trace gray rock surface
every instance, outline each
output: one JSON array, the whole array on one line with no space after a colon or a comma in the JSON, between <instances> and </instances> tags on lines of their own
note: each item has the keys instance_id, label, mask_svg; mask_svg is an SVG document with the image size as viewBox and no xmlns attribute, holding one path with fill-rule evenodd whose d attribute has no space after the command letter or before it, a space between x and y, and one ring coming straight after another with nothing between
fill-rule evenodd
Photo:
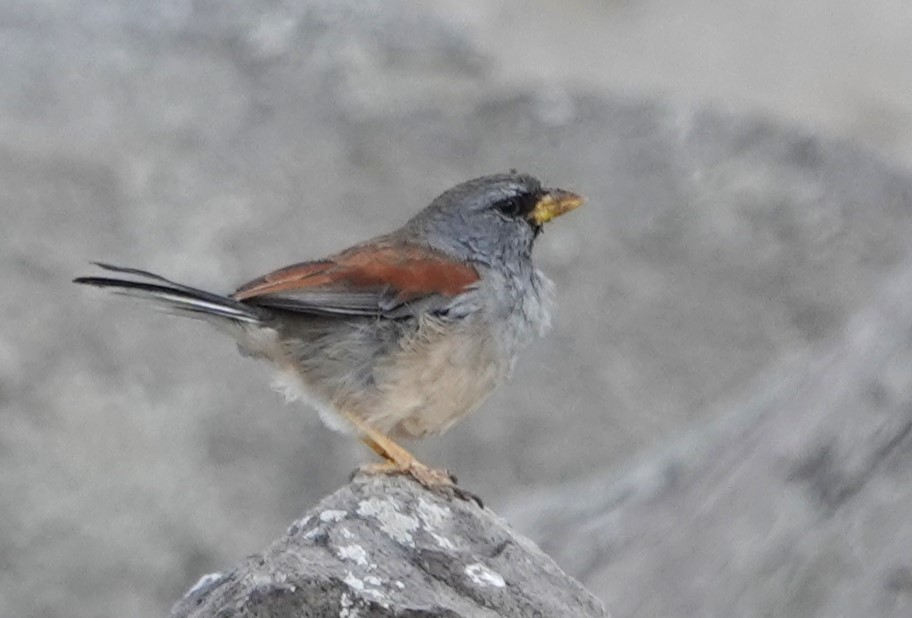
<instances>
[{"instance_id":1,"label":"gray rock surface","mask_svg":"<svg viewBox=\"0 0 912 618\"><path fill-rule=\"evenodd\" d=\"M405 478L358 478L322 501L289 528L287 534L262 553L251 556L228 572L207 575L173 607L171 618L224 618L250 616L265 618L311 617L316 618L434 616L477 618L539 617L548 618L608 616L600 602L559 569L554 562L495 515L472 502L450 500Z\"/></svg>"},{"instance_id":2,"label":"gray rock surface","mask_svg":"<svg viewBox=\"0 0 912 618\"><path fill-rule=\"evenodd\" d=\"M912 612L912 372L912 261L905 262L871 298L871 305L849 320L840 339L822 347L814 358L794 357L763 378L750 399L732 406L730 415L619 478L606 478L542 493L505 512L522 529L529 530L558 561L601 595L616 614L630 617L849 616L908 617Z\"/></svg>"},{"instance_id":3,"label":"gray rock surface","mask_svg":"<svg viewBox=\"0 0 912 618\"><path fill-rule=\"evenodd\" d=\"M450 434L416 446L422 460L452 469L497 512L543 486L615 477L614 470L758 397L758 380L791 357L813 362L910 252L912 182L871 153L761 120L719 114L699 107L651 103L568 91L551 82L517 90L506 88L457 23L396 0L278 3L255 0L179 3L32 1L0 3L0 213L0 419L0 616L162 616L188 582L265 546L288 521L341 483L367 456L362 446L329 433L310 410L286 405L269 389L267 368L238 356L230 342L198 324L148 313L141 307L89 294L68 283L94 258L145 268L220 291L276 266L321 255L395 226L446 187L472 176L517 167L589 196L590 205L550 228L537 247L538 264L556 281L560 296L553 334L520 359L514 380ZM740 557L763 549L763 540L720 517L718 524ZM615 603L623 573L589 586ZM569 528L535 528L536 542L562 537ZM561 554L572 575L589 578L587 567ZM823 586L833 580L825 562L814 573ZM586 527L586 539L609 532Z\"/></svg>"}]
</instances>

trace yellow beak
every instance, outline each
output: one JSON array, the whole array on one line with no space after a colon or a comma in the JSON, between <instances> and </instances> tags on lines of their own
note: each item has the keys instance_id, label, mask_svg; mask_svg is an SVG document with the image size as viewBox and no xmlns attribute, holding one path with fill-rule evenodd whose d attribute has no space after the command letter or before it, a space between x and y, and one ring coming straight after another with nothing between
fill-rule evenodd
<instances>
[{"instance_id":1,"label":"yellow beak","mask_svg":"<svg viewBox=\"0 0 912 618\"><path fill-rule=\"evenodd\" d=\"M529 216L538 226L548 222L557 217L573 210L577 208L584 203L585 198L573 193L559 189L549 189L538 201Z\"/></svg>"}]
</instances>

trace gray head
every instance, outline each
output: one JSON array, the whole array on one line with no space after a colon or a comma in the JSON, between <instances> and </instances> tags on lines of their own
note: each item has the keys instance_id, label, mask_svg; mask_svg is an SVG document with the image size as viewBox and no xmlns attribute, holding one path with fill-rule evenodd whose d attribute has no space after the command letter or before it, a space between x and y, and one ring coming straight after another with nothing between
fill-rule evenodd
<instances>
[{"instance_id":1,"label":"gray head","mask_svg":"<svg viewBox=\"0 0 912 618\"><path fill-rule=\"evenodd\" d=\"M575 194L558 189L543 188L541 182L529 175L513 172L477 178L460 184L444 192L425 209L410 220L402 231L411 240L418 240L457 259L493 266L500 264L514 264L518 260L530 260L533 242L540 232L544 223L579 206L583 200Z\"/></svg>"}]
</instances>

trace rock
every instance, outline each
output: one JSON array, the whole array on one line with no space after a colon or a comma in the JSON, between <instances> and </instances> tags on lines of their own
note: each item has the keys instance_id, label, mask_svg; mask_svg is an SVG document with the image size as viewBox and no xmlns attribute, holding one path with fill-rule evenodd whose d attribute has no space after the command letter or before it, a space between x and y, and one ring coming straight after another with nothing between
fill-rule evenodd
<instances>
[{"instance_id":1,"label":"rock","mask_svg":"<svg viewBox=\"0 0 912 618\"><path fill-rule=\"evenodd\" d=\"M516 526L545 541L542 546L563 566L601 593L603 600L622 616L784 616L797 617L870 616L903 618L912 615L912 417L912 261L906 260L869 300L870 306L850 319L840 339L818 350L814 357L796 356L759 380L750 398L730 406L731 413L721 421L681 439L619 479L613 475L539 494L519 503L506 512Z\"/></svg>"},{"instance_id":2,"label":"rock","mask_svg":"<svg viewBox=\"0 0 912 618\"><path fill-rule=\"evenodd\" d=\"M204 576L173 608L171 618L254 616L262 618L387 616L510 617L572 617L608 616L601 603L528 540L511 529L502 519L472 503L444 498L403 477L360 477L331 495L289 527L287 534L260 554L249 557L229 572Z\"/></svg>"}]
</instances>

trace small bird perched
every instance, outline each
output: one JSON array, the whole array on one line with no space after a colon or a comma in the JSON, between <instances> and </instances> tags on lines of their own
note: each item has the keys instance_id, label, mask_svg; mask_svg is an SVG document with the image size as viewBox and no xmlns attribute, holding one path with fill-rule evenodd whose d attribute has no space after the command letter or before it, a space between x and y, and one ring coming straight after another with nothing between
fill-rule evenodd
<instances>
[{"instance_id":1,"label":"small bird perched","mask_svg":"<svg viewBox=\"0 0 912 618\"><path fill-rule=\"evenodd\" d=\"M235 338L242 353L272 361L290 394L313 405L330 428L359 437L385 460L361 469L368 473L407 473L428 488L455 490L450 473L425 466L392 439L441 434L479 405L497 385L510 375L518 350L548 328L551 283L532 265L532 245L546 222L580 206L584 199L564 190L543 188L538 179L514 172L473 179L447 190L399 229L323 259L295 264L259 277L225 296L182 285L146 271L98 264L118 277L80 277L73 281L157 301L182 315L204 319Z\"/></svg>"}]
</instances>

